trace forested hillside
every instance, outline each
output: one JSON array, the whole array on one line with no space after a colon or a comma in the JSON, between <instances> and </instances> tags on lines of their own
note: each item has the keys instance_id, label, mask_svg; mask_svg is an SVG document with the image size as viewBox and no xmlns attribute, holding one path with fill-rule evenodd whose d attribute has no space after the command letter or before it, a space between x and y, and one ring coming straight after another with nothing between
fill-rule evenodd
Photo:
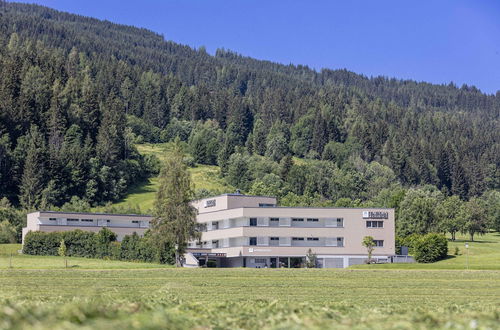
<instances>
[{"instance_id":1,"label":"forested hillside","mask_svg":"<svg viewBox=\"0 0 500 330\"><path fill-rule=\"evenodd\" d=\"M93 205L120 199L130 186L158 171L154 158L141 156L133 144L144 142L168 142L177 137L185 141L194 163L218 165L227 183L248 192L276 194L290 204L318 200L357 200L361 202L373 200L384 190L428 184L436 186L442 196L457 195L464 201L500 187L500 136L500 93L488 96L471 86L437 85L377 77L369 78L344 70L324 70L317 72L305 66L284 65L252 59L221 49L212 57L203 49L196 50L166 40L162 36L146 30L56 11L40 6L0 2L0 198L5 197L13 204L28 209L61 206L75 196Z\"/></svg>"}]
</instances>

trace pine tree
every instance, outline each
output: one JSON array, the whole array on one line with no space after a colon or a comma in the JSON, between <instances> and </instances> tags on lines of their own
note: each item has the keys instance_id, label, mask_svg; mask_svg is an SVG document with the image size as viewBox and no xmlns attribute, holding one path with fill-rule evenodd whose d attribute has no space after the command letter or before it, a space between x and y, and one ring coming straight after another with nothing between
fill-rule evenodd
<instances>
[{"instance_id":1,"label":"pine tree","mask_svg":"<svg viewBox=\"0 0 500 330\"><path fill-rule=\"evenodd\" d=\"M255 121L253 132L253 150L256 154L260 155L264 155L264 154L266 150L266 138L267 136L265 127L263 122L260 118Z\"/></svg>"},{"instance_id":2,"label":"pine tree","mask_svg":"<svg viewBox=\"0 0 500 330\"><path fill-rule=\"evenodd\" d=\"M199 237L198 226L196 220L196 210L191 204L194 195L191 178L183 159L184 154L178 140L177 140L171 154L167 157L159 177L159 188L156 195L153 213L154 217L152 223L152 234L158 247L165 246L165 242L175 246L176 255L175 258L177 266L182 266L183 262L183 257L188 241Z\"/></svg>"},{"instance_id":3,"label":"pine tree","mask_svg":"<svg viewBox=\"0 0 500 330\"><path fill-rule=\"evenodd\" d=\"M37 126L33 125L30 130L29 137L29 141L20 188L20 201L23 207L28 210L33 210L38 206L41 200L41 195L44 186L45 162L44 156L45 150L45 145L43 137L39 131Z\"/></svg>"}]
</instances>

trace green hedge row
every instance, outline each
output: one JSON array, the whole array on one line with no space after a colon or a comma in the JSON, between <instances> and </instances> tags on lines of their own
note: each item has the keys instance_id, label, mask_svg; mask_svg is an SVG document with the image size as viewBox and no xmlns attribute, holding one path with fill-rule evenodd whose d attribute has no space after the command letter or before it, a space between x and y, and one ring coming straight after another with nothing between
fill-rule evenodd
<instances>
[{"instance_id":1,"label":"green hedge row","mask_svg":"<svg viewBox=\"0 0 500 330\"><path fill-rule=\"evenodd\" d=\"M410 250L410 254L412 254L415 260L420 263L429 263L438 261L446 258L448 251L448 240L443 234L433 233L429 233L424 235L414 234L410 235L403 239L398 239L398 244L408 246Z\"/></svg>"},{"instance_id":2,"label":"green hedge row","mask_svg":"<svg viewBox=\"0 0 500 330\"><path fill-rule=\"evenodd\" d=\"M62 240L64 240L67 250L67 255L75 257L102 258L117 260L169 263L174 263L174 251L172 247L166 243L159 247L152 243L149 233L147 231L145 236L141 237L135 233L125 236L121 243L116 241L116 234L106 228L103 228L97 233L79 230L60 232L30 232L26 235L23 247L23 253L31 255L40 255L57 256L59 247Z\"/></svg>"}]
</instances>

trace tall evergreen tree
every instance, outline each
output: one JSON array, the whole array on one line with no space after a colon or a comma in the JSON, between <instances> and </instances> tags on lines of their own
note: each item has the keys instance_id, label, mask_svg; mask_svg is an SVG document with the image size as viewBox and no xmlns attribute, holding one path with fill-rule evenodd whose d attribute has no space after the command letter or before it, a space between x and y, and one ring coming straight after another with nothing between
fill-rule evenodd
<instances>
[{"instance_id":1,"label":"tall evergreen tree","mask_svg":"<svg viewBox=\"0 0 500 330\"><path fill-rule=\"evenodd\" d=\"M20 194L19 198L22 206L28 210L33 210L38 206L41 200L41 194L44 187L45 176L45 144L44 139L37 126L33 125L30 130L28 138L28 146L20 188Z\"/></svg>"},{"instance_id":2,"label":"tall evergreen tree","mask_svg":"<svg viewBox=\"0 0 500 330\"><path fill-rule=\"evenodd\" d=\"M183 159L184 154L178 140L172 151L167 157L159 176L159 187L157 193L153 211L152 234L158 246L165 246L165 241L175 246L176 255L175 258L177 266L182 266L183 262L183 257L188 241L198 238L199 236L198 226L196 220L196 210L191 204L194 195L191 178Z\"/></svg>"}]
</instances>

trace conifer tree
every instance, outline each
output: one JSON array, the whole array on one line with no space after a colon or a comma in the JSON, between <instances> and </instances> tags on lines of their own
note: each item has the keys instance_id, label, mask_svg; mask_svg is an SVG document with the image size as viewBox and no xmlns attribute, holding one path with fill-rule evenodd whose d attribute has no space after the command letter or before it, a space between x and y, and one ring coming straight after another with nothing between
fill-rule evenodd
<instances>
[{"instance_id":1,"label":"conifer tree","mask_svg":"<svg viewBox=\"0 0 500 330\"><path fill-rule=\"evenodd\" d=\"M158 247L165 246L165 242L175 246L175 258L177 266L182 266L183 262L183 258L188 242L199 237L198 226L196 220L196 210L191 204L194 195L192 183L190 174L183 160L184 154L178 139L176 141L172 153L167 156L159 177L159 188L156 195L153 213L154 217L152 223L152 234Z\"/></svg>"},{"instance_id":2,"label":"conifer tree","mask_svg":"<svg viewBox=\"0 0 500 330\"><path fill-rule=\"evenodd\" d=\"M23 207L28 210L32 210L39 205L44 184L45 161L44 157L45 149L45 145L43 137L39 131L37 126L33 125L30 129L28 147L20 188L20 200Z\"/></svg>"}]
</instances>

